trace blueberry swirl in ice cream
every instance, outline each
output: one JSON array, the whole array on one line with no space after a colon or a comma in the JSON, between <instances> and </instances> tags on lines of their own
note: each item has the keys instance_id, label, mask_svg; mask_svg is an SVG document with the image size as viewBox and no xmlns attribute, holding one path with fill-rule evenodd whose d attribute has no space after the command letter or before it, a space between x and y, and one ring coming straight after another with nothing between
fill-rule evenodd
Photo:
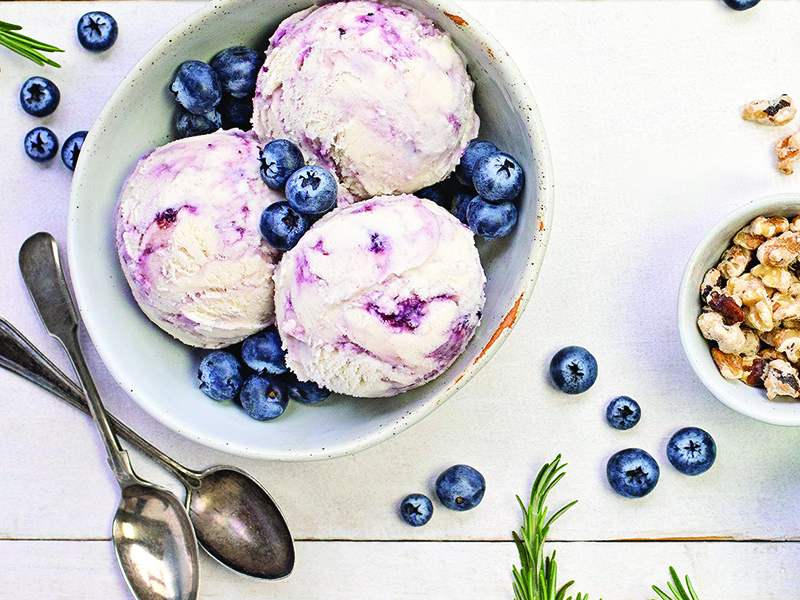
<instances>
[{"instance_id":1,"label":"blueberry swirl in ice cream","mask_svg":"<svg viewBox=\"0 0 800 600\"><path fill-rule=\"evenodd\" d=\"M258 221L264 208L283 197L263 184L259 174L259 147L255 134L231 130L178 140L158 148L140 160L127 181L121 196L117 217L116 242L122 268L137 302L148 317L160 327L184 343L205 348L220 348L240 341L274 322L273 284L272 278L279 253L262 240Z\"/></svg>"},{"instance_id":2,"label":"blueberry swirl in ice cream","mask_svg":"<svg viewBox=\"0 0 800 600\"><path fill-rule=\"evenodd\" d=\"M376 397L393 395L425 383L445 370L464 349L479 322L484 303L484 275L471 231L444 209L430 201L407 195L376 198L335 210L313 226L293 249L285 253L275 273L276 320L287 355L287 364L301 380L312 380L334 391L355 396Z\"/></svg>"},{"instance_id":3,"label":"blueberry swirl in ice cream","mask_svg":"<svg viewBox=\"0 0 800 600\"><path fill-rule=\"evenodd\" d=\"M443 179L455 168L467 143L477 135L479 122L472 103L473 84L449 36L434 25L432 21L410 9L361 0L320 5L297 13L283 21L271 39L264 66L258 76L252 127L262 139L287 138L297 142L309 161L334 172L345 190L339 201L389 194L410 193Z\"/></svg>"}]
</instances>

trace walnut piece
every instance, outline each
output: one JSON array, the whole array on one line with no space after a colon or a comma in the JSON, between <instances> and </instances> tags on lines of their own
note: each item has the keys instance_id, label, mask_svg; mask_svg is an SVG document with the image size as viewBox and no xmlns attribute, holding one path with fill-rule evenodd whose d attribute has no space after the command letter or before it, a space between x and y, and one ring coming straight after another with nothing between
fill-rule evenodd
<instances>
[{"instance_id":1,"label":"walnut piece","mask_svg":"<svg viewBox=\"0 0 800 600\"><path fill-rule=\"evenodd\" d=\"M739 277L735 277L729 280L724 292L744 305L751 306L759 302L769 299L771 292L767 288L762 280L751 273L745 273Z\"/></svg>"},{"instance_id":2,"label":"walnut piece","mask_svg":"<svg viewBox=\"0 0 800 600\"><path fill-rule=\"evenodd\" d=\"M757 236L762 236L766 238L770 238L785 232L789 229L790 225L789 221L784 217L778 216L767 218L762 216L758 216L750 223L746 229L750 233Z\"/></svg>"},{"instance_id":3,"label":"walnut piece","mask_svg":"<svg viewBox=\"0 0 800 600\"><path fill-rule=\"evenodd\" d=\"M758 356L766 361L777 360L781 360L788 361L787 357L782 353L771 347L767 347L758 352Z\"/></svg>"},{"instance_id":4,"label":"walnut piece","mask_svg":"<svg viewBox=\"0 0 800 600\"><path fill-rule=\"evenodd\" d=\"M761 334L761 339L779 352L783 353L793 363L800 361L800 330L790 329L779 329L781 328Z\"/></svg>"},{"instance_id":5,"label":"walnut piece","mask_svg":"<svg viewBox=\"0 0 800 600\"><path fill-rule=\"evenodd\" d=\"M771 302L768 300L763 300L751 306L744 307L745 317L745 324L758 332L771 332L775 327L775 321Z\"/></svg>"},{"instance_id":6,"label":"walnut piece","mask_svg":"<svg viewBox=\"0 0 800 600\"><path fill-rule=\"evenodd\" d=\"M757 257L760 262L765 265L775 267L786 267L797 259L800 254L800 234L788 231L776 237L768 239L757 249Z\"/></svg>"},{"instance_id":7,"label":"walnut piece","mask_svg":"<svg viewBox=\"0 0 800 600\"><path fill-rule=\"evenodd\" d=\"M782 321L800 318L800 299L791 294L782 294L778 293L773 295L771 299L773 307L773 313L775 320Z\"/></svg>"},{"instance_id":8,"label":"walnut piece","mask_svg":"<svg viewBox=\"0 0 800 600\"><path fill-rule=\"evenodd\" d=\"M719 349L726 354L748 355L757 353L760 347L760 340L753 330L741 327L740 323L728 325L722 315L713 311L705 311L698 319L698 325L702 334L706 339L717 342Z\"/></svg>"},{"instance_id":9,"label":"walnut piece","mask_svg":"<svg viewBox=\"0 0 800 600\"><path fill-rule=\"evenodd\" d=\"M728 279L742 275L745 271L752 258L753 251L738 245L733 245L724 252L717 267L722 276Z\"/></svg>"},{"instance_id":10,"label":"walnut piece","mask_svg":"<svg viewBox=\"0 0 800 600\"><path fill-rule=\"evenodd\" d=\"M785 294L793 284L797 283L797 279L792 272L785 268L780 268L759 264L751 269L751 273L762 281L765 286L776 289Z\"/></svg>"},{"instance_id":11,"label":"walnut piece","mask_svg":"<svg viewBox=\"0 0 800 600\"><path fill-rule=\"evenodd\" d=\"M733 239L734 244L751 250L757 249L766 239L764 236L758 235L754 235L745 228L738 232Z\"/></svg>"},{"instance_id":12,"label":"walnut piece","mask_svg":"<svg viewBox=\"0 0 800 600\"><path fill-rule=\"evenodd\" d=\"M758 355L742 357L734 354L726 354L722 352L717 348L713 348L711 352L713 358L722 376L728 379L737 379L742 381L752 387L763 387L763 376L766 370L767 360Z\"/></svg>"},{"instance_id":13,"label":"walnut piece","mask_svg":"<svg viewBox=\"0 0 800 600\"><path fill-rule=\"evenodd\" d=\"M711 292L714 291L718 293L723 293L720 287L726 285L720 273L716 268L711 268L705 275L701 284L701 290L700 295L703 302L707 303Z\"/></svg>"},{"instance_id":14,"label":"walnut piece","mask_svg":"<svg viewBox=\"0 0 800 600\"><path fill-rule=\"evenodd\" d=\"M793 174L793 163L800 158L800 131L783 139L775 144L775 154L778 160L777 165L777 169L782 173L788 175Z\"/></svg>"},{"instance_id":15,"label":"walnut piece","mask_svg":"<svg viewBox=\"0 0 800 600\"><path fill-rule=\"evenodd\" d=\"M743 322L745 318L745 314L741 306L737 300L727 295L721 294L716 291L712 290L709 295L708 300L708 305L710 309L723 316L726 323L739 323Z\"/></svg>"},{"instance_id":16,"label":"walnut piece","mask_svg":"<svg viewBox=\"0 0 800 600\"><path fill-rule=\"evenodd\" d=\"M792 120L796 113L791 97L784 94L774 100L764 100L752 102L745 106L741 117L745 120L752 121L765 125L774 126L781 126L786 124Z\"/></svg>"},{"instance_id":17,"label":"walnut piece","mask_svg":"<svg viewBox=\"0 0 800 600\"><path fill-rule=\"evenodd\" d=\"M794 399L800 397L800 377L796 368L787 362L782 360L773 360L768 363L764 384L766 388L768 399L774 399L777 395L788 396Z\"/></svg>"}]
</instances>

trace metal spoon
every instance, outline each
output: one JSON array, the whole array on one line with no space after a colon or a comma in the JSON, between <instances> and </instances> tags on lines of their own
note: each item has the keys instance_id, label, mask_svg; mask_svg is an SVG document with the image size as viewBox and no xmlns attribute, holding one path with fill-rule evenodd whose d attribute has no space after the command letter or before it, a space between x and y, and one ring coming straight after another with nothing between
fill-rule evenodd
<instances>
[{"instance_id":1,"label":"metal spoon","mask_svg":"<svg viewBox=\"0 0 800 600\"><path fill-rule=\"evenodd\" d=\"M247 473L231 466L215 466L200 472L188 469L165 454L109 413L108 418L113 430L122 438L160 464L178 478L186 488L186 504L199 542L214 558L231 569L250 576L272 580L284 578L292 572L295 559L295 551L291 534L278 506L263 487ZM65 375L13 326L0 317L0 366L20 375L56 395L85 413L91 414L82 390Z\"/></svg>"},{"instance_id":2,"label":"metal spoon","mask_svg":"<svg viewBox=\"0 0 800 600\"><path fill-rule=\"evenodd\" d=\"M36 233L26 240L20 249L19 260L20 270L38 313L48 332L64 346L88 399L92 416L105 445L109 464L121 487L121 499L113 521L112 536L115 553L125 579L134 596L142 600L193 600L197 598L199 579L199 564L197 540L186 510L173 493L140 479L133 471L126 451L122 449L116 436L111 429L101 400L83 355L78 336L79 319L62 271L55 240L50 233Z\"/></svg>"}]
</instances>

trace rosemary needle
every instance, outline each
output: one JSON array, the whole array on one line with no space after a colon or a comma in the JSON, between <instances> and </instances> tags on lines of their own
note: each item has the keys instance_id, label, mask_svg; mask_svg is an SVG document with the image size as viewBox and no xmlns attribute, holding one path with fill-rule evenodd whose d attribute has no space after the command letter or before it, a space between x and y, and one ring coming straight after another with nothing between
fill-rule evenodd
<instances>
[{"instance_id":1,"label":"rosemary needle","mask_svg":"<svg viewBox=\"0 0 800 600\"><path fill-rule=\"evenodd\" d=\"M64 52L64 50L52 45L44 43L22 34L18 33L22 28L21 26L2 21L0 21L0 45L4 46L14 52L34 62L40 66L49 65L55 67L60 68L60 64L43 55L42 52Z\"/></svg>"}]
</instances>

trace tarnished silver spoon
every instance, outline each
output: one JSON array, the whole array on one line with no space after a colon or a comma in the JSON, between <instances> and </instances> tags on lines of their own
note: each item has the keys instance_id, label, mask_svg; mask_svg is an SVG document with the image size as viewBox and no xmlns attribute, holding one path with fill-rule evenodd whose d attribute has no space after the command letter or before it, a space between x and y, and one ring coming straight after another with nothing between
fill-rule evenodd
<instances>
[{"instance_id":1,"label":"tarnished silver spoon","mask_svg":"<svg viewBox=\"0 0 800 600\"><path fill-rule=\"evenodd\" d=\"M219 562L235 571L257 578L275 580L287 577L293 570L295 555L293 539L280 509L265 489L247 473L233 466L215 466L202 471L191 470L172 459L110 414L108 418L112 428L118 435L171 472L186 488L186 505L199 542ZM28 340L8 322L0 317L0 366L20 375L54 394L89 415L89 408L82 390L63 373Z\"/></svg>"},{"instance_id":2,"label":"tarnished silver spoon","mask_svg":"<svg viewBox=\"0 0 800 600\"><path fill-rule=\"evenodd\" d=\"M125 579L134 596L142 600L195 600L198 592L199 576L198 548L194 530L185 508L171 492L143 480L134 473L127 454L110 427L104 407L85 360L78 337L79 319L62 270L54 237L47 233L38 233L27 239L20 249L19 262L21 273L38 313L48 332L61 342L69 357L88 400L92 416L106 448L109 464L121 488L121 498L112 524L112 539L115 553Z\"/></svg>"},{"instance_id":3,"label":"tarnished silver spoon","mask_svg":"<svg viewBox=\"0 0 800 600\"><path fill-rule=\"evenodd\" d=\"M165 454L112 415L108 414L109 423L117 435L171 472L186 488L186 505L199 542L215 559L235 571L257 578L275 580L284 578L292 572L295 560L293 539L278 506L264 488L249 474L233 466L215 466L202 471L191 470ZM25 378L56 395L84 413L91 414L82 390L6 320L0 317L0 366Z\"/></svg>"}]
</instances>

